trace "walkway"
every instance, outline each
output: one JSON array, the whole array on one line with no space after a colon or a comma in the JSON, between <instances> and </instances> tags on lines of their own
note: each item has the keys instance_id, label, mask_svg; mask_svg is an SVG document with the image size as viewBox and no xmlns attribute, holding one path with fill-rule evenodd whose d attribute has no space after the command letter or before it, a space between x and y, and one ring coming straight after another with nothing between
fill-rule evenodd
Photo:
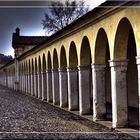
<instances>
[{"instance_id":1,"label":"walkway","mask_svg":"<svg viewBox=\"0 0 140 140\"><path fill-rule=\"evenodd\" d=\"M0 133L0 139L5 138L43 138L41 139L50 138L65 138L65 139L69 138L73 139L74 138L101 138L110 139L114 138L123 139L134 139L133 137L128 135L129 134L116 133L107 128L103 126L87 120L78 116L65 111L46 103L42 101L26 95L18 92L15 92L11 90L4 87L0 86ZM100 134L97 132L108 132L106 133L100 133ZM62 133L64 132L70 132L68 133ZM44 132L48 132L49 133L44 133ZM77 133L77 132L81 132L82 133ZM31 133L26 133L29 132Z\"/></svg>"}]
</instances>

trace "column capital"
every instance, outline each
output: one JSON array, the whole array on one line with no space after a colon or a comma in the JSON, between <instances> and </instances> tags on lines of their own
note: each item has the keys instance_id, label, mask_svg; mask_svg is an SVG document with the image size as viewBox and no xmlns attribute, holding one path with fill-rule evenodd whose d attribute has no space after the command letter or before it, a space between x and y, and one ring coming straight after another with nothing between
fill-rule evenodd
<instances>
[{"instance_id":1,"label":"column capital","mask_svg":"<svg viewBox=\"0 0 140 140\"><path fill-rule=\"evenodd\" d=\"M58 68L58 71L61 72L66 72L68 70L65 68Z\"/></svg>"},{"instance_id":2,"label":"column capital","mask_svg":"<svg viewBox=\"0 0 140 140\"><path fill-rule=\"evenodd\" d=\"M104 71L106 67L106 65L104 64L91 64L91 68L96 71Z\"/></svg>"},{"instance_id":3,"label":"column capital","mask_svg":"<svg viewBox=\"0 0 140 140\"><path fill-rule=\"evenodd\" d=\"M140 65L140 56L138 56L137 55L136 60L137 65Z\"/></svg>"},{"instance_id":4,"label":"column capital","mask_svg":"<svg viewBox=\"0 0 140 140\"><path fill-rule=\"evenodd\" d=\"M52 69L52 72L58 72L58 69Z\"/></svg>"},{"instance_id":5,"label":"column capital","mask_svg":"<svg viewBox=\"0 0 140 140\"><path fill-rule=\"evenodd\" d=\"M37 75L41 74L41 72L37 72Z\"/></svg>"},{"instance_id":6,"label":"column capital","mask_svg":"<svg viewBox=\"0 0 140 140\"><path fill-rule=\"evenodd\" d=\"M51 73L52 71L52 69L48 69L47 68L46 73Z\"/></svg>"},{"instance_id":7,"label":"column capital","mask_svg":"<svg viewBox=\"0 0 140 140\"><path fill-rule=\"evenodd\" d=\"M109 61L110 65L110 67L127 67L128 63L128 58L127 60L113 61Z\"/></svg>"},{"instance_id":8,"label":"column capital","mask_svg":"<svg viewBox=\"0 0 140 140\"><path fill-rule=\"evenodd\" d=\"M78 68L76 67L67 67L67 72L77 72L78 70Z\"/></svg>"},{"instance_id":9,"label":"column capital","mask_svg":"<svg viewBox=\"0 0 140 140\"><path fill-rule=\"evenodd\" d=\"M83 70L81 71L88 70L92 67L90 65L86 65L82 66L83 65L79 66L78 65L78 70L80 71Z\"/></svg>"},{"instance_id":10,"label":"column capital","mask_svg":"<svg viewBox=\"0 0 140 140\"><path fill-rule=\"evenodd\" d=\"M119 61L108 61L110 62L110 66L112 70L117 71L127 71L128 60L123 60Z\"/></svg>"},{"instance_id":11,"label":"column capital","mask_svg":"<svg viewBox=\"0 0 140 140\"><path fill-rule=\"evenodd\" d=\"M34 75L37 75L37 72L35 72Z\"/></svg>"},{"instance_id":12,"label":"column capital","mask_svg":"<svg viewBox=\"0 0 140 140\"><path fill-rule=\"evenodd\" d=\"M41 74L46 74L46 72L45 71L41 71Z\"/></svg>"}]
</instances>

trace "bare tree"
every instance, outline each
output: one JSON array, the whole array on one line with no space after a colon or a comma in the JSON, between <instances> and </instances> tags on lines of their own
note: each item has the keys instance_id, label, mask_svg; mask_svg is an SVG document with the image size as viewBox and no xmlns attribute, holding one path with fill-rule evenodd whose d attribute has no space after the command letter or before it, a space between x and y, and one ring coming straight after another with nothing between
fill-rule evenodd
<instances>
[{"instance_id":1,"label":"bare tree","mask_svg":"<svg viewBox=\"0 0 140 140\"><path fill-rule=\"evenodd\" d=\"M66 0L64 3L60 2L52 2L52 7L50 7L46 13L44 15L44 19L42 20L43 28L44 29L45 29L47 34L58 32L56 31L60 30L69 24L77 19L83 15L88 12L88 8L84 6L84 2L82 1L76 2L76 0L70 1L71 0Z\"/></svg>"}]
</instances>

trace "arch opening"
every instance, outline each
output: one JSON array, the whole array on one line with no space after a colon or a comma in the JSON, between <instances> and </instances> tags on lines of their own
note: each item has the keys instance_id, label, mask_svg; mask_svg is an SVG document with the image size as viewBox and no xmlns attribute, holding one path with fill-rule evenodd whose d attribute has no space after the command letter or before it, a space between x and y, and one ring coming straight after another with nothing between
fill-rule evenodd
<instances>
[{"instance_id":1,"label":"arch opening","mask_svg":"<svg viewBox=\"0 0 140 140\"><path fill-rule=\"evenodd\" d=\"M50 52L48 52L48 60L47 58L48 64L48 70L51 70L52 69L52 65Z\"/></svg>"},{"instance_id":2,"label":"arch opening","mask_svg":"<svg viewBox=\"0 0 140 140\"><path fill-rule=\"evenodd\" d=\"M66 68L67 66L66 53L64 46L62 46L60 54L60 68Z\"/></svg>"},{"instance_id":3,"label":"arch opening","mask_svg":"<svg viewBox=\"0 0 140 140\"><path fill-rule=\"evenodd\" d=\"M35 58L35 86L36 84L35 89L35 96L38 97L38 78L37 74L38 70L37 65L37 58Z\"/></svg>"},{"instance_id":4,"label":"arch opening","mask_svg":"<svg viewBox=\"0 0 140 140\"><path fill-rule=\"evenodd\" d=\"M137 48L135 40L134 31L132 26L130 22L127 18L123 18L119 23L118 28L116 34L115 42L114 55L114 59L117 60L128 60L127 71L126 82L127 88L126 86L127 92L127 99L124 100L127 100L128 118L128 126L133 127L138 127L139 125L139 110L138 91L138 74L136 62L135 56L136 58L137 54L136 48Z\"/></svg>"},{"instance_id":5,"label":"arch opening","mask_svg":"<svg viewBox=\"0 0 140 140\"><path fill-rule=\"evenodd\" d=\"M109 63L110 57L110 53L108 40L107 35L104 29L102 28L100 28L97 35L95 46L95 64L104 65L105 67L105 74L103 78L105 79L105 83L103 88L105 88L105 107L106 111L105 118L108 120L112 120L112 108L111 91L111 73Z\"/></svg>"},{"instance_id":6,"label":"arch opening","mask_svg":"<svg viewBox=\"0 0 140 140\"><path fill-rule=\"evenodd\" d=\"M42 82L43 86L42 91L43 89L42 93L43 95L42 96L43 100L46 100L47 98L47 88L46 90L47 80L46 73L47 67L45 54L43 54L42 62L43 68L43 78L42 76L43 80L42 78L43 82L43 84Z\"/></svg>"},{"instance_id":7,"label":"arch opening","mask_svg":"<svg viewBox=\"0 0 140 140\"><path fill-rule=\"evenodd\" d=\"M35 87L34 80L34 63L33 58L31 63L32 67L32 74L31 72L32 76L32 92L31 92L34 97L34 85Z\"/></svg>"},{"instance_id":8,"label":"arch opening","mask_svg":"<svg viewBox=\"0 0 140 140\"><path fill-rule=\"evenodd\" d=\"M74 42L71 42L70 46L69 55L69 66L72 67L76 68L78 65L78 58L77 53L76 46Z\"/></svg>"},{"instance_id":9,"label":"arch opening","mask_svg":"<svg viewBox=\"0 0 140 140\"><path fill-rule=\"evenodd\" d=\"M69 67L70 67L68 71L68 90L69 88L68 92L69 96L68 95L69 99L69 110L79 110L79 94L78 79L78 69L77 71L78 67L77 69L78 63L78 59L76 47L75 43L72 41L70 45L69 52Z\"/></svg>"},{"instance_id":10,"label":"arch opening","mask_svg":"<svg viewBox=\"0 0 140 140\"><path fill-rule=\"evenodd\" d=\"M67 73L67 69L66 71L67 66L66 53L64 46L61 47L60 56L60 63L59 78L59 83L60 87L59 85L60 100L60 107L68 107L68 86Z\"/></svg>"},{"instance_id":11,"label":"arch opening","mask_svg":"<svg viewBox=\"0 0 140 140\"><path fill-rule=\"evenodd\" d=\"M28 90L30 94L31 92L31 64L29 59L29 63L28 67L29 65L28 74L28 83L29 81L28 86Z\"/></svg>"},{"instance_id":12,"label":"arch opening","mask_svg":"<svg viewBox=\"0 0 140 140\"><path fill-rule=\"evenodd\" d=\"M41 98L42 98L42 80L41 69L42 71L41 66L41 59L39 55L38 64L38 97Z\"/></svg>"},{"instance_id":13,"label":"arch opening","mask_svg":"<svg viewBox=\"0 0 140 140\"><path fill-rule=\"evenodd\" d=\"M84 36L82 40L80 55L80 69L78 77L79 76L79 91L80 91L82 92L78 94L80 95L78 96L83 96L82 98L86 99L81 102L83 102L82 105L84 109L84 102L87 102L88 103L87 107L88 105L88 111L85 112L88 112L84 114L93 114L93 101L92 84L92 74L91 65L92 61L90 45L89 41L87 37L88 36ZM83 85L83 87L81 87L80 86L82 83ZM85 71L83 74L82 71ZM82 88L85 87L86 87L86 89ZM86 77L86 81L85 79ZM81 88L81 90L80 89Z\"/></svg>"},{"instance_id":14,"label":"arch opening","mask_svg":"<svg viewBox=\"0 0 140 140\"><path fill-rule=\"evenodd\" d=\"M48 102L52 102L53 100L52 86L52 64L50 51L48 51L47 62L47 67L48 65L47 69L48 67L47 74L47 100Z\"/></svg>"},{"instance_id":15,"label":"arch opening","mask_svg":"<svg viewBox=\"0 0 140 140\"><path fill-rule=\"evenodd\" d=\"M58 69L58 55L56 49L54 49L53 56L53 67L54 69Z\"/></svg>"},{"instance_id":16,"label":"arch opening","mask_svg":"<svg viewBox=\"0 0 140 140\"><path fill-rule=\"evenodd\" d=\"M80 65L82 66L86 66L91 64L91 53L89 41L87 37L85 36L82 41L81 49L80 54Z\"/></svg>"}]
</instances>

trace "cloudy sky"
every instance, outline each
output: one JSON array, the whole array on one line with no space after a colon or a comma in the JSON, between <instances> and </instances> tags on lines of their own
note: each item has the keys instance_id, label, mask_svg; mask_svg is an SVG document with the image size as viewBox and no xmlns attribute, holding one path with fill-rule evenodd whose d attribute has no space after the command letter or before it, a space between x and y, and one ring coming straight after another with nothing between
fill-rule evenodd
<instances>
[{"instance_id":1,"label":"cloudy sky","mask_svg":"<svg viewBox=\"0 0 140 140\"><path fill-rule=\"evenodd\" d=\"M14 56L14 51L12 48L12 33L15 32L15 28L18 27L20 28L21 35L25 35L30 36L30 35L37 36L41 35L41 36L45 35L45 32L41 23L43 18L44 18L44 14L47 10L47 6L51 4L46 0L48 2L44 4L43 3L43 8L42 5L39 1L40 0L34 0L37 2L31 3L27 3L27 0L24 1L24 2L21 0L15 2L11 2L13 0L9 0L10 2L6 1L2 1L0 0L0 53L3 53L7 55L11 55ZM90 6L90 8L96 7L97 6L106 0L85 0L85 4ZM33 7L29 5L33 5L31 4L36 5ZM18 2L22 2L23 3L18 3ZM11 6L12 4L12 8ZM45 4L46 6L44 6ZM24 6L21 6L22 5Z\"/></svg>"}]
</instances>

